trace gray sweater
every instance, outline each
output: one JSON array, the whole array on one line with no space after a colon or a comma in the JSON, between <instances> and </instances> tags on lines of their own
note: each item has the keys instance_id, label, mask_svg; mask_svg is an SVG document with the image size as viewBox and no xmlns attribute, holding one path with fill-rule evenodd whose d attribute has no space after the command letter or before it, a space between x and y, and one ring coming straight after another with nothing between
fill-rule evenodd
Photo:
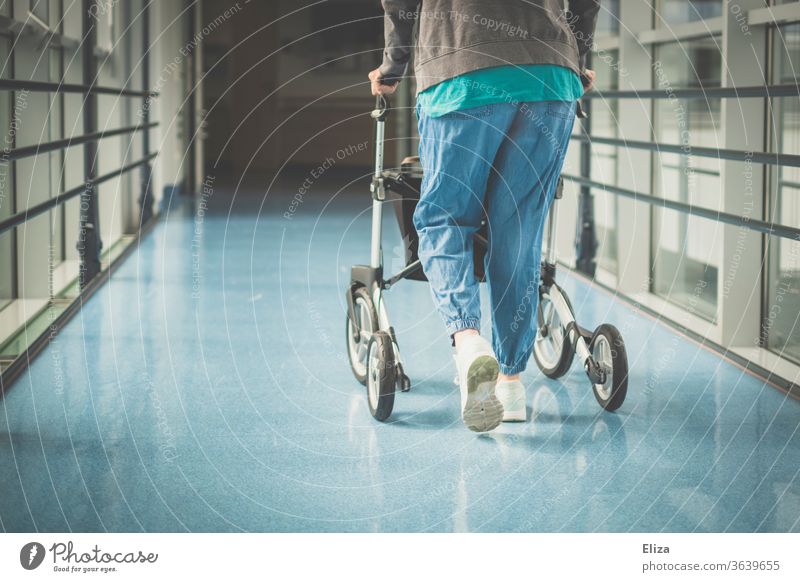
<instances>
[{"instance_id":1,"label":"gray sweater","mask_svg":"<svg viewBox=\"0 0 800 582\"><path fill-rule=\"evenodd\" d=\"M385 81L392 83L405 75L411 52L415 24L419 24L415 52L415 72L418 93L444 80L476 70L499 65L552 64L567 67L580 74L584 67L586 54L591 50L600 0L569 0L569 11L564 11L564 0L381 0L384 8L385 47L381 72Z\"/></svg>"}]
</instances>

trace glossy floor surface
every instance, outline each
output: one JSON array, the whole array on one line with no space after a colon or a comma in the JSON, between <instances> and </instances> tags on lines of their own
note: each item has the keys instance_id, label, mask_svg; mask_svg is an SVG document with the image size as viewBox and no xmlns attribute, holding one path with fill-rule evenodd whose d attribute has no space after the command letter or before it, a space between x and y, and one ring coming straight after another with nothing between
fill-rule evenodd
<instances>
[{"instance_id":1,"label":"glossy floor surface","mask_svg":"<svg viewBox=\"0 0 800 582\"><path fill-rule=\"evenodd\" d=\"M398 395L390 422L379 424L369 416L364 388L353 379L344 351L344 292L351 264L368 262L369 199L359 187L336 193L337 183L293 200L297 183L263 194L263 189L235 195L220 186L195 209L174 203L153 231L0 400L0 529L15 531L800 531L800 404L571 275L559 274L584 326L616 323L626 340L631 367L629 398L617 414L601 412L578 365L561 381L544 380L533 365L523 377L528 387L529 423L506 425L483 437L465 429L460 421L450 348L424 283L402 282L386 296L413 385L411 393ZM397 228L388 220L385 263L400 264Z\"/></svg>"}]
</instances>

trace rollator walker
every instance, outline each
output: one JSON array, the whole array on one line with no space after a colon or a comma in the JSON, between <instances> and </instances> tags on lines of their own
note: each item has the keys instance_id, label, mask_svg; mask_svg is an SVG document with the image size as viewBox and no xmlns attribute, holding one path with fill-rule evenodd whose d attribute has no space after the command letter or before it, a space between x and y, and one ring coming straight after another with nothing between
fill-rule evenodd
<instances>
[{"instance_id":1,"label":"rollator walker","mask_svg":"<svg viewBox=\"0 0 800 582\"><path fill-rule=\"evenodd\" d=\"M418 238L412 222L414 210L419 200L423 172L418 157L404 158L399 169L384 170L384 147L385 125L390 109L387 96L378 96L371 116L375 121L375 165L370 189L373 200L370 265L352 265L350 284L346 292L347 307L346 326L347 350L352 371L357 380L366 386L370 412L377 421L385 421L392 413L396 392L409 392L411 385L387 311L384 293L403 279L426 281L417 253ZM557 219L557 201L563 196L563 180L559 178L555 199L549 214L541 273L537 318L538 326L533 352L538 367L549 378L556 379L567 374L577 353L597 401L606 411L614 411L622 405L627 394L628 366L625 345L620 332L612 325L603 323L592 332L578 325L569 297L556 283L555 231ZM384 276L382 249L382 207L387 202L393 204L405 246L406 266L390 277ZM486 219L474 237L474 268L479 281L484 281L484 258L489 246Z\"/></svg>"}]
</instances>

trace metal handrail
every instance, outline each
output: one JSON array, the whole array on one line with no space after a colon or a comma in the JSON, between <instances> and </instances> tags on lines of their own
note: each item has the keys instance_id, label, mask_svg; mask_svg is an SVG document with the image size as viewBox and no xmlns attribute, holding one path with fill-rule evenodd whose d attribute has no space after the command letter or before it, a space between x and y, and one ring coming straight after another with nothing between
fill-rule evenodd
<instances>
[{"instance_id":1,"label":"metal handrail","mask_svg":"<svg viewBox=\"0 0 800 582\"><path fill-rule=\"evenodd\" d=\"M144 165L156 158L159 154L156 152L147 157L125 166L119 169L103 175L97 178L90 184L84 183L76 187L34 206L0 221L0 234L15 227L19 226L31 219L61 205L85 192L89 187L98 185Z\"/></svg>"},{"instance_id":2,"label":"metal handrail","mask_svg":"<svg viewBox=\"0 0 800 582\"><path fill-rule=\"evenodd\" d=\"M563 178L590 188L601 190L617 195L714 221L745 228L768 235L800 241L800 229L793 227L701 207L594 181L587 177L563 174ZM755 152L722 148L701 147L688 144L672 144L598 136L582 133L572 135L570 139L586 144L594 143L612 146L683 155L785 167L800 167L800 155L788 154L777 152ZM656 100L673 99L762 98L800 97L800 85L793 83L783 84L735 87L692 88L635 90L593 91L584 95L582 99L651 99Z\"/></svg>"},{"instance_id":3,"label":"metal handrail","mask_svg":"<svg viewBox=\"0 0 800 582\"><path fill-rule=\"evenodd\" d=\"M160 96L159 92L133 90L110 87L86 85L70 83L62 83L12 79L0 79L0 90L12 91L25 90L35 92L72 93L83 94L104 94L118 96L149 98L154 98Z\"/></svg>"},{"instance_id":4,"label":"metal handrail","mask_svg":"<svg viewBox=\"0 0 800 582\"><path fill-rule=\"evenodd\" d=\"M621 90L601 91L596 89L583 95L581 99L698 99L721 98L763 98L796 97L800 96L800 85L793 83L765 85L738 87L683 88L675 89L668 88L640 90Z\"/></svg>"},{"instance_id":5,"label":"metal handrail","mask_svg":"<svg viewBox=\"0 0 800 582\"><path fill-rule=\"evenodd\" d=\"M602 190L628 198L648 203L652 206L658 206L715 221L742 227L769 235L796 240L800 240L800 229L788 226L709 209L638 192L620 187L594 181L590 179L568 174L562 174L563 178L592 188Z\"/></svg>"},{"instance_id":6,"label":"metal handrail","mask_svg":"<svg viewBox=\"0 0 800 582\"><path fill-rule=\"evenodd\" d=\"M159 125L157 121L152 123L115 129L107 131L94 133L35 145L12 149L0 150L0 163L18 160L29 157L60 150L73 146L94 142L104 138L113 137L137 132L142 130L155 128Z\"/></svg>"},{"instance_id":7,"label":"metal handrail","mask_svg":"<svg viewBox=\"0 0 800 582\"><path fill-rule=\"evenodd\" d=\"M747 161L758 164L792 167L800 167L800 155L775 152L754 152L721 148L699 147L690 145L666 144L658 142L642 141L603 137L579 134L572 134L571 139L577 141L646 150L654 152L682 154L681 155L720 159L743 162Z\"/></svg>"}]
</instances>

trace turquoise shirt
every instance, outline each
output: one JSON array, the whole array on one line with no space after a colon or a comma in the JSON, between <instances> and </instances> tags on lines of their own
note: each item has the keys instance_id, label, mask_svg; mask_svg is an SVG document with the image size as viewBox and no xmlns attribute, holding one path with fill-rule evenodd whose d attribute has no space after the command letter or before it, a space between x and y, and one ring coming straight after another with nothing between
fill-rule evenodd
<instances>
[{"instance_id":1,"label":"turquoise shirt","mask_svg":"<svg viewBox=\"0 0 800 582\"><path fill-rule=\"evenodd\" d=\"M580 77L569 68L548 64L532 64L519 66L509 65L481 69L443 81L417 94L418 105L431 117L438 117L454 111L501 102L550 101L574 101L580 98L584 92Z\"/></svg>"}]
</instances>

